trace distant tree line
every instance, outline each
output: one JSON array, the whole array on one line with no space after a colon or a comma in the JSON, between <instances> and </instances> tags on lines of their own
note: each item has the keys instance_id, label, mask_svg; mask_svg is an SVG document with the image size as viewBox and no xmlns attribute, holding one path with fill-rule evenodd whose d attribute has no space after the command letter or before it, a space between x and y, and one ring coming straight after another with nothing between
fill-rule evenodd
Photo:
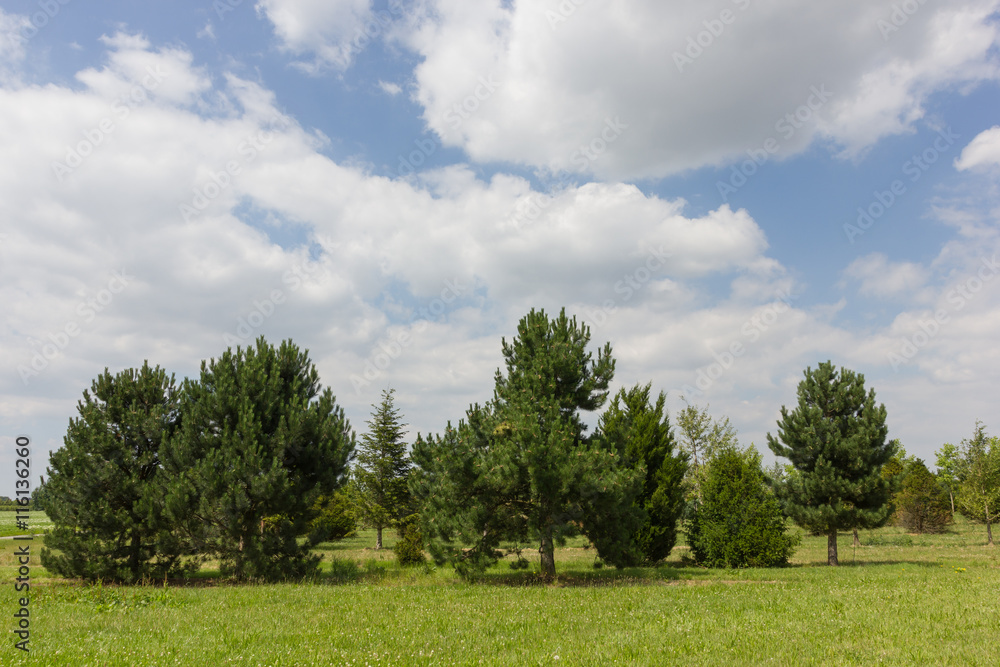
<instances>
[{"instance_id":1,"label":"distant tree line","mask_svg":"<svg viewBox=\"0 0 1000 667\"><path fill-rule=\"evenodd\" d=\"M289 340L274 348L262 338L202 364L200 377L178 384L161 369L149 366L98 376L71 419L63 448L53 454L41 502L55 525L42 552L43 565L61 576L127 581L185 575L209 559L218 561L222 574L237 580L298 579L316 574L320 558L311 551L320 542L353 536L359 524L376 530L376 549L382 549L384 529L397 530L396 555L402 563L423 563L426 550L437 564L449 563L464 576L474 575L513 553L513 568L528 566L520 553L531 544L539 553L539 575L550 580L556 574L555 547L576 534L587 537L601 562L617 567L657 564L670 555L683 528L694 563L723 567L786 565L798 542L785 520L828 538L828 563L837 565L837 531L875 528L893 520L919 532L942 529L956 510L986 524L989 543L1000 503L1000 444L978 424L972 439L939 451L937 476L887 437L886 412L860 374L826 362L805 371L794 410L782 408L776 436L767 435L771 451L790 462L765 471L755 447L742 448L728 419L714 420L705 408L688 405L676 415L676 434L665 408L666 396L647 382L609 394L616 364L609 344L590 352L590 328L573 318L533 310L519 322L515 338L500 341L505 365L495 373L493 398L470 406L465 417L439 434L418 434L410 449L392 388L384 391L359 442L329 389L323 389L309 357ZM605 407L591 433L582 416Z\"/></svg>"}]
</instances>

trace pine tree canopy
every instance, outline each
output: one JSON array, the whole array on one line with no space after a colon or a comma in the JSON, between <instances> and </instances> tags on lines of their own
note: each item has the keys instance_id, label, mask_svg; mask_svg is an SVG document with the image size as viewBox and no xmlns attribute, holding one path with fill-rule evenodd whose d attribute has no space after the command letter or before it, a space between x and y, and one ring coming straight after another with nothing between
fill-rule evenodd
<instances>
[{"instance_id":1,"label":"pine tree canopy","mask_svg":"<svg viewBox=\"0 0 1000 667\"><path fill-rule=\"evenodd\" d=\"M47 535L42 555L44 567L64 576L123 581L133 581L150 576L162 576L177 564L178 551L157 547L158 534L166 530L166 524L153 498L153 484L160 472L160 451L163 440L172 436L178 421L176 387L164 370L144 364L141 369L127 369L113 376L106 370L92 382L92 394L86 391L77 407L79 417L71 419L63 447L52 454L45 491L45 508L56 529Z\"/></svg>"},{"instance_id":2,"label":"pine tree canopy","mask_svg":"<svg viewBox=\"0 0 1000 667\"><path fill-rule=\"evenodd\" d=\"M181 404L182 426L164 447L163 463L170 477L164 490L167 513L200 553L218 556L223 573L242 580L299 577L314 572L319 558L308 555L308 546L297 544L296 537L307 532L313 515L310 509L319 495L331 493L343 483L348 462L354 451L354 433L329 389L322 389L309 355L287 340L277 349L260 337L255 346L237 347L202 365L200 381L185 381Z\"/></svg>"},{"instance_id":3,"label":"pine tree canopy","mask_svg":"<svg viewBox=\"0 0 1000 667\"><path fill-rule=\"evenodd\" d=\"M816 370L806 368L805 379L798 385L798 405L791 413L782 405L777 438L768 435L769 447L776 456L787 458L799 473L775 488L787 515L806 530L827 534L830 539L829 561L836 565L836 531L854 528L873 528L884 524L890 516L891 485L881 474L882 467L894 454L894 446L887 440L886 413L884 405L876 406L874 389L865 393L864 376L842 367L839 373L829 361L820 364Z\"/></svg>"},{"instance_id":4,"label":"pine tree canopy","mask_svg":"<svg viewBox=\"0 0 1000 667\"><path fill-rule=\"evenodd\" d=\"M613 564L629 562L637 557L631 538L640 525L642 510L635 511L633 501L641 490L646 472L622 465L617 451L597 438L588 437L579 412L596 410L605 402L615 367L609 344L599 351L596 361L586 349L590 339L589 328L562 313L552 320L544 312L533 310L518 323L517 336L512 342L501 341L507 374L497 371L493 401L484 406L473 405L457 428L449 428L443 437L418 438L412 457L421 468L414 478L414 494L424 502L422 512L423 528L432 555L439 561L450 560L463 571L476 570L496 560L500 541L538 540L543 575L550 578L555 572L553 549L555 542L581 530L593 540L601 557Z\"/></svg>"}]
</instances>

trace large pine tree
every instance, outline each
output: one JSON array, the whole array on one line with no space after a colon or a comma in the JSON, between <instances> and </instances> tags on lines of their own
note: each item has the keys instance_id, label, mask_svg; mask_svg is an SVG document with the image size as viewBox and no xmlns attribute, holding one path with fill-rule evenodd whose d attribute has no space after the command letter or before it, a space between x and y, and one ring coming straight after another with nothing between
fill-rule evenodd
<instances>
[{"instance_id":1,"label":"large pine tree","mask_svg":"<svg viewBox=\"0 0 1000 667\"><path fill-rule=\"evenodd\" d=\"M92 382L92 393L85 391L78 407L79 417L70 420L63 447L52 454L45 490L45 510L56 528L46 536L41 560L46 568L62 576L124 581L163 576L178 564L178 549L170 545L170 531L156 500L155 482L161 473L160 451L164 438L170 438L177 425L177 397L173 377L157 366L151 369L147 362L139 369L127 369L113 376L107 370Z\"/></svg>"},{"instance_id":2,"label":"large pine tree","mask_svg":"<svg viewBox=\"0 0 1000 667\"><path fill-rule=\"evenodd\" d=\"M677 535L677 522L684 508L684 493L682 483L687 467L687 455L676 451L673 435L665 408L666 395L661 392L654 405L650 398L651 384L635 386L629 389L622 388L601 417L598 428L599 435L613 445L627 465L634 467L644 466L644 484L636 502L645 512L644 523L633 538L644 562L654 563L667 557L675 544Z\"/></svg>"},{"instance_id":3,"label":"large pine tree","mask_svg":"<svg viewBox=\"0 0 1000 667\"><path fill-rule=\"evenodd\" d=\"M462 570L483 568L499 556L498 545L503 541L535 540L539 547L542 576L550 579L555 573L554 547L556 542L582 529L592 539L601 557L615 565L636 559L632 536L638 530L641 514L633 505L644 478L640 472L621 464L615 448L587 435L579 412L596 410L605 402L615 367L609 344L599 351L596 361L586 349L590 339L589 328L566 316L565 311L551 321L544 311L533 310L518 323L516 339L501 341L507 374L497 371L493 401L483 407L473 406L456 429L449 428L443 437L417 440L413 455L421 469L415 477L415 493L423 502L423 525L432 555L439 561L449 559Z\"/></svg>"},{"instance_id":4,"label":"large pine tree","mask_svg":"<svg viewBox=\"0 0 1000 667\"><path fill-rule=\"evenodd\" d=\"M396 526L409 513L410 503L407 485L410 463L404 438L405 430L399 412L393 405L393 389L383 390L381 404L374 407L371 419L367 423L369 429L363 436L352 473L353 491L356 516L366 525L377 529L376 549L382 549L383 529Z\"/></svg>"},{"instance_id":5,"label":"large pine tree","mask_svg":"<svg viewBox=\"0 0 1000 667\"><path fill-rule=\"evenodd\" d=\"M199 552L219 557L222 573L240 580L297 578L315 572L319 559L295 538L307 532L315 513L310 510L318 496L336 490L344 481L347 465L354 448L354 433L329 389L323 389L307 353L286 340L277 349L260 337L255 346L237 347L202 365L200 381L185 381L181 404L182 426L163 447L163 465L169 477L164 489L166 512Z\"/></svg>"},{"instance_id":6,"label":"large pine tree","mask_svg":"<svg viewBox=\"0 0 1000 667\"><path fill-rule=\"evenodd\" d=\"M805 379L798 385L798 406L790 412L782 405L777 439L768 433L769 447L776 456L788 458L797 472L775 488L788 516L805 529L828 535L828 564L838 565L837 531L858 528L873 528L883 525L891 514L890 496L893 486L881 474L882 467L894 454L894 445L887 441L886 413L884 405L876 406L874 389L865 393L864 376L843 367L838 373L830 361L819 364L817 370L805 369Z\"/></svg>"}]
</instances>

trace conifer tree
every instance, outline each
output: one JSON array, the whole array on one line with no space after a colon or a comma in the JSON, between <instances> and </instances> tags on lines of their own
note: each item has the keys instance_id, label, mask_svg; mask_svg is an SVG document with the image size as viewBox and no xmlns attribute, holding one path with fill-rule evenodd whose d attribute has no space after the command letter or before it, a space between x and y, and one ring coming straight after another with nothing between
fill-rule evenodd
<instances>
[{"instance_id":1,"label":"conifer tree","mask_svg":"<svg viewBox=\"0 0 1000 667\"><path fill-rule=\"evenodd\" d=\"M689 500L699 500L701 496L701 487L707 474L708 465L718 454L731 449L738 449L739 444L736 430L730 423L727 416L717 420L713 419L708 409L689 404L677 414L677 423L679 434L679 443L682 450L688 454L690 463L685 478L686 494Z\"/></svg>"},{"instance_id":2,"label":"conifer tree","mask_svg":"<svg viewBox=\"0 0 1000 667\"><path fill-rule=\"evenodd\" d=\"M352 473L353 493L356 515L364 525L377 529L376 549L383 549L382 535L384 528L397 526L404 517L410 514L410 500L407 485L407 478L410 468L407 446L403 438L405 433L399 412L393 405L393 389L383 390L381 405L373 406L372 418L367 422L369 429L363 436Z\"/></svg>"},{"instance_id":3,"label":"conifer tree","mask_svg":"<svg viewBox=\"0 0 1000 667\"><path fill-rule=\"evenodd\" d=\"M896 494L894 501L899 521L908 529L918 533L939 532L952 521L949 497L921 459L916 459L907 465L900 492Z\"/></svg>"},{"instance_id":4,"label":"conifer tree","mask_svg":"<svg viewBox=\"0 0 1000 667\"><path fill-rule=\"evenodd\" d=\"M597 410L606 400L615 365L609 344L599 351L596 361L586 350L590 337L589 328L567 317L564 310L551 321L544 311L533 310L518 323L517 336L512 342L502 341L506 375L498 369L493 400L485 406L473 405L457 428L449 428L443 437L418 438L413 455L421 469L414 477L415 492L422 504L423 531L435 561L451 560L462 573L479 569L497 560L501 541L538 541L541 572L546 579L555 575L554 547L557 542L582 529L594 543L601 558L615 565L632 562L638 557L632 538L640 524L642 512L633 503L640 492L646 471L623 466L615 449L598 439L588 437L579 412Z\"/></svg>"},{"instance_id":5,"label":"conifer tree","mask_svg":"<svg viewBox=\"0 0 1000 667\"><path fill-rule=\"evenodd\" d=\"M239 580L276 580L314 574L320 557L309 555L308 544L299 545L296 538L308 532L317 496L333 492L343 483L348 462L354 450L354 433L329 389L323 389L308 353L286 340L277 349L260 337L254 346L226 350L219 358L202 363L199 381L185 380L180 406L182 426L164 446L163 465L169 477L163 491L167 513L198 553L217 556L223 574Z\"/></svg>"},{"instance_id":6,"label":"conifer tree","mask_svg":"<svg viewBox=\"0 0 1000 667\"><path fill-rule=\"evenodd\" d=\"M894 445L886 440L885 405L876 406L874 389L865 394L864 376L845 368L838 372L829 361L821 363L815 371L808 367L798 387L798 405L791 413L782 405L777 438L768 435L769 447L776 456L788 458L799 474L774 487L786 514L806 530L828 535L828 564L838 565L837 531L856 528L873 528L883 525L890 516L891 483L881 475L882 467L894 454Z\"/></svg>"},{"instance_id":7,"label":"conifer tree","mask_svg":"<svg viewBox=\"0 0 1000 667\"><path fill-rule=\"evenodd\" d=\"M677 535L677 522L684 508L683 478L687 469L687 455L676 451L673 435L665 408L666 395L661 391L654 406L650 399L651 383L643 386L637 384L630 389L621 389L601 418L598 427L599 435L615 448L625 465L636 467L640 464L645 466L644 484L636 502L645 512L645 518L634 539L644 562L654 563L667 557L675 544Z\"/></svg>"},{"instance_id":8,"label":"conifer tree","mask_svg":"<svg viewBox=\"0 0 1000 667\"><path fill-rule=\"evenodd\" d=\"M173 377L158 367L150 368L147 361L140 369L126 369L113 376L106 368L76 406L80 416L70 421L63 447L52 454L44 491L45 510L56 528L46 536L41 560L47 569L63 576L130 582L173 572L178 561L178 549L157 544L171 531L157 505L154 484L161 473L160 452L164 438L169 438L177 427L177 396Z\"/></svg>"}]
</instances>

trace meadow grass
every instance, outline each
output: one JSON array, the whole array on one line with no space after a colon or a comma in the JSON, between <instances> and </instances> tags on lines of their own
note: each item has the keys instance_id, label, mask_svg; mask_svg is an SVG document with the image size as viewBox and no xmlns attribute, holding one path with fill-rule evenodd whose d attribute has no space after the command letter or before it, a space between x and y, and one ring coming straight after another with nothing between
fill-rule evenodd
<instances>
[{"instance_id":1,"label":"meadow grass","mask_svg":"<svg viewBox=\"0 0 1000 667\"><path fill-rule=\"evenodd\" d=\"M0 537L18 535L24 535L30 533L43 533L55 527L43 511L29 511L27 514L28 530L26 531L18 528L16 523L17 517L25 517L24 513L19 513L15 511L0 511Z\"/></svg>"},{"instance_id":2,"label":"meadow grass","mask_svg":"<svg viewBox=\"0 0 1000 667\"><path fill-rule=\"evenodd\" d=\"M875 664L997 665L1000 661L1000 549L985 547L985 528L962 522L942 535L908 535L898 527L862 532L861 539L874 544L852 549L850 532L840 536L841 567L826 567L826 538L805 536L789 567L772 569L708 570L685 563L683 543L660 568L594 569L595 556L582 537L571 540L556 552L558 580L547 584L538 579L537 551L526 548L523 555L532 563L528 570L510 570L508 559L473 582L462 581L449 567L398 567L390 550L396 536L387 530L384 550L375 553L373 532L322 546L323 574L317 582L234 586L217 580L211 567L185 585L119 587L86 585L49 577L37 562L42 538L32 539L31 654L15 651L11 634L0 652L0 664L91 665L453 665ZM0 541L3 616L9 620L16 609L14 541Z\"/></svg>"}]
</instances>

